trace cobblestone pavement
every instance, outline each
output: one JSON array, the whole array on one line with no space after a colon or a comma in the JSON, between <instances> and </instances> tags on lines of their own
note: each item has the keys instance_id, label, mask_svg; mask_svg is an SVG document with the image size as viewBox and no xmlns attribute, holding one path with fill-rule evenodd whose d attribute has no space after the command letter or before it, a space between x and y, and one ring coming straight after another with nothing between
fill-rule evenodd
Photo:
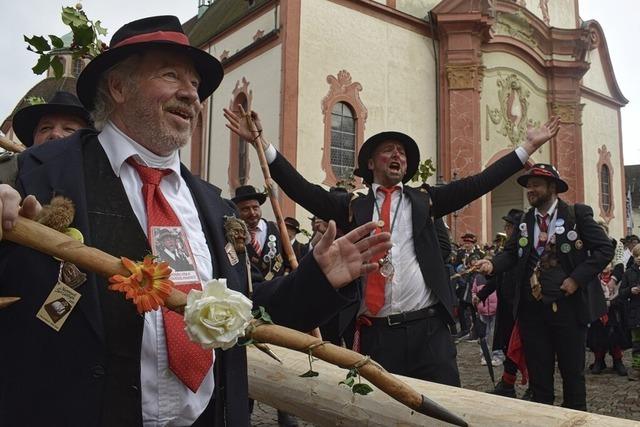
<instances>
[{"instance_id":1,"label":"cobblestone pavement","mask_svg":"<svg viewBox=\"0 0 640 427\"><path fill-rule=\"evenodd\" d=\"M611 358L607 356L608 367L601 375L593 375L586 369L586 375L588 406L590 412L636 420L640 421L640 383L628 381L627 377L621 377L611 370ZM463 342L458 343L458 363L463 387L469 389L480 391L486 391L492 388L487 366L481 366L481 355L479 345L474 342ZM278 426L276 410L257 401L252 418L252 425L259 427L269 427ZM556 371L556 404L560 406L562 398L561 377ZM626 367L630 368L630 349L624 352L624 360ZM494 368L497 381L501 375L503 367L499 366ZM524 393L525 387L517 383L518 397ZM587 366L593 362L593 354L587 353ZM299 426L311 426L313 425L299 420Z\"/></svg>"}]
</instances>

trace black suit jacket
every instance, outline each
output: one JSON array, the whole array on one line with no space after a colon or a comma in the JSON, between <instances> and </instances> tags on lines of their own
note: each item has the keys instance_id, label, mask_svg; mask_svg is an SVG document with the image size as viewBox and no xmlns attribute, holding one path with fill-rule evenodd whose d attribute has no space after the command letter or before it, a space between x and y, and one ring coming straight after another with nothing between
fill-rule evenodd
<instances>
[{"instance_id":1,"label":"black suit jacket","mask_svg":"<svg viewBox=\"0 0 640 427\"><path fill-rule=\"evenodd\" d=\"M36 313L57 280L59 263L49 256L9 242L1 242L0 247L0 296L21 296L21 301L0 312L0 366L6 367L0 371L0 422L3 426L44 425L52 426L141 425L140 360L143 320L123 295L106 290L105 280L89 273L87 282L78 289L82 296L60 332L56 332L36 318ZM140 259L150 250L146 238L129 204L120 181L113 173L94 132L80 131L68 139L51 142L25 151L20 157L20 168L16 186L21 195L33 194L44 204L56 193L72 199L77 210L72 226L81 230L87 244L111 250L113 255ZM311 330L353 301L347 289L343 295L335 291L325 279L313 257L307 257L295 273L254 286L254 304L265 306L275 322L302 330ZM242 262L232 266L224 251L223 215L236 214L231 203L221 198L219 189L194 177L183 166L181 173L193 196L212 258L214 277L225 277L230 288L243 292L247 291L246 273ZM215 401L205 412L213 425L248 426L246 353L244 347L224 351L217 351L214 369L216 382Z\"/></svg>"},{"instance_id":2,"label":"black suit jacket","mask_svg":"<svg viewBox=\"0 0 640 427\"><path fill-rule=\"evenodd\" d=\"M556 221L561 218L564 220L564 233L556 234L556 256L566 276L571 277L580 285L578 291L568 298L572 301L581 322L588 323L606 312L604 297L597 276L613 258L614 252L613 245L601 226L594 221L592 208L582 204L575 204L572 211L564 201L558 200ZM515 267L514 317L517 317L517 312L524 292L530 292L529 280L532 273L532 265L529 260L535 244L533 237L535 222L535 211L533 207L521 218L521 223L525 223L529 234L527 246L521 248L517 242L522 236L521 230L516 229L505 245L504 251L492 259L494 266L494 274L499 274ZM579 234L575 241L568 240L569 230L574 230ZM565 254L561 249L563 244L568 244L571 250ZM578 240L584 244L581 248L575 246Z\"/></svg>"},{"instance_id":3,"label":"black suit jacket","mask_svg":"<svg viewBox=\"0 0 640 427\"><path fill-rule=\"evenodd\" d=\"M410 201L412 210L414 246L420 269L427 284L447 310L451 322L453 318L453 299L440 250L438 237L434 223L434 218L440 218L462 207L490 191L523 167L522 163L514 151L499 160L479 174L459 180L443 186L416 189L404 185L404 194ZM371 221L374 208L374 197L370 191L366 196L325 191L321 186L309 183L280 153L270 165L271 175L288 196L316 216L326 221L333 219L339 228L347 232L355 227Z\"/></svg>"}]
</instances>

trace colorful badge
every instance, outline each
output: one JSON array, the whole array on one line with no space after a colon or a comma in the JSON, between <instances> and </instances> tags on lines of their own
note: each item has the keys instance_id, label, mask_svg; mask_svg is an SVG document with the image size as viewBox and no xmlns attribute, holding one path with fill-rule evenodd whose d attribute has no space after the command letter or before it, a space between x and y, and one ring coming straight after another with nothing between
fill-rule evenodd
<instances>
[{"instance_id":1,"label":"colorful badge","mask_svg":"<svg viewBox=\"0 0 640 427\"><path fill-rule=\"evenodd\" d=\"M556 226L563 226L565 222L563 218L557 218L555 222Z\"/></svg>"},{"instance_id":2,"label":"colorful badge","mask_svg":"<svg viewBox=\"0 0 640 427\"><path fill-rule=\"evenodd\" d=\"M570 252L571 250L571 246L567 243L563 243L560 248L561 252L566 254Z\"/></svg>"},{"instance_id":3,"label":"colorful badge","mask_svg":"<svg viewBox=\"0 0 640 427\"><path fill-rule=\"evenodd\" d=\"M555 233L558 234L563 234L565 232L565 228L562 226L556 226Z\"/></svg>"},{"instance_id":4,"label":"colorful badge","mask_svg":"<svg viewBox=\"0 0 640 427\"><path fill-rule=\"evenodd\" d=\"M519 240L519 244L522 248L523 247L527 246L528 242L528 239L525 237L521 237Z\"/></svg>"},{"instance_id":5,"label":"colorful badge","mask_svg":"<svg viewBox=\"0 0 640 427\"><path fill-rule=\"evenodd\" d=\"M575 243L575 248L578 250L582 249L584 245L582 240L576 240Z\"/></svg>"}]
</instances>

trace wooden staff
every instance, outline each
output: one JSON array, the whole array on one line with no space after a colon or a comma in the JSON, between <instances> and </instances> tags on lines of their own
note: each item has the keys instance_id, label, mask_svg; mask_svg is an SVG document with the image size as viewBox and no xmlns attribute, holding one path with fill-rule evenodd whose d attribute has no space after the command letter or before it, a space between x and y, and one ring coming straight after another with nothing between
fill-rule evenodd
<instances>
[{"instance_id":1,"label":"wooden staff","mask_svg":"<svg viewBox=\"0 0 640 427\"><path fill-rule=\"evenodd\" d=\"M0 147L8 151L16 153L20 153L24 151L27 147L21 144L19 144L11 140L4 136L0 136Z\"/></svg>"},{"instance_id":2,"label":"wooden staff","mask_svg":"<svg viewBox=\"0 0 640 427\"><path fill-rule=\"evenodd\" d=\"M383 369L378 363L354 351L328 343L304 333L272 324L262 324L258 321L254 321L254 326L248 328L247 334L254 340L284 347L307 354L311 353L315 357L345 369L357 368L360 375L365 378L389 396L419 413L459 426L467 426L466 422L461 418L420 393L392 374Z\"/></svg>"},{"instance_id":3,"label":"wooden staff","mask_svg":"<svg viewBox=\"0 0 640 427\"><path fill-rule=\"evenodd\" d=\"M262 129L258 129L252 117L252 113L246 113L240 105L241 113L246 120L248 127L258 133L256 137L252 142L256 148L268 195L276 220L279 229L282 246L290 266L293 271L298 267L298 262L296 257L290 240L287 233L286 227L280 206L274 192L274 183L271 177L268 164L262 143Z\"/></svg>"}]
</instances>

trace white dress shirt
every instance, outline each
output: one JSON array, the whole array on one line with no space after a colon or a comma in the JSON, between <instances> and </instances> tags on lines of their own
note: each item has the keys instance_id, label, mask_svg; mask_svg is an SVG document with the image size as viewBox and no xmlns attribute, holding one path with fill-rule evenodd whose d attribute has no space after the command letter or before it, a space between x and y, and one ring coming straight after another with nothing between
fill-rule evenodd
<instances>
[{"instance_id":1,"label":"white dress shirt","mask_svg":"<svg viewBox=\"0 0 640 427\"><path fill-rule=\"evenodd\" d=\"M258 223L256 231L256 239L260 245L260 251L262 252L264 249L267 239L267 229L268 225L265 219L261 218Z\"/></svg>"},{"instance_id":2,"label":"white dress shirt","mask_svg":"<svg viewBox=\"0 0 640 427\"><path fill-rule=\"evenodd\" d=\"M130 156L135 156L135 160L146 166L169 169L173 172L162 179L160 189L178 217L187 237L195 259L198 275L203 282L212 279L212 263L210 254L195 205L189 189L180 174L180 161L177 151L167 157L158 156L132 140L117 128L113 123L109 122L98 136L99 141L105 152L116 176L120 177L131 206L143 230L147 234L147 224L146 209L141 190L142 182L137 172L126 161ZM197 392L193 394L173 373L169 368L162 314L159 310L145 314L141 354L141 384L143 425L146 427L191 425L205 409L213 394L214 384L212 369L206 376Z\"/></svg>"}]
</instances>

